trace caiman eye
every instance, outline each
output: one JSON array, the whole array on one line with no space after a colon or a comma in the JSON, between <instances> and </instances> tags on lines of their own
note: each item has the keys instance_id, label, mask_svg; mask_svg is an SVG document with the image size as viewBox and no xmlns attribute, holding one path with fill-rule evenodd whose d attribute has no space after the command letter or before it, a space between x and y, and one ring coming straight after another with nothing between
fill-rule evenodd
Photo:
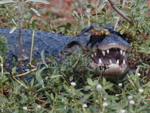
<instances>
[{"instance_id":1,"label":"caiman eye","mask_svg":"<svg viewBox=\"0 0 150 113\"><path fill-rule=\"evenodd\" d=\"M109 30L107 29L92 29L90 32L91 34L89 42L88 41L87 45L90 44L92 48L97 42L101 42L105 37L106 36L110 34Z\"/></svg>"},{"instance_id":2,"label":"caiman eye","mask_svg":"<svg viewBox=\"0 0 150 113\"><path fill-rule=\"evenodd\" d=\"M82 44L80 42L76 41L73 41L67 44L67 45L62 52L63 53L68 54L66 55L71 55L73 51L75 51L79 50L80 46L81 47L83 48Z\"/></svg>"},{"instance_id":3,"label":"caiman eye","mask_svg":"<svg viewBox=\"0 0 150 113\"><path fill-rule=\"evenodd\" d=\"M82 47L81 43L80 43L77 41L73 41L67 44L67 48L70 48L76 45L80 46L81 47Z\"/></svg>"}]
</instances>

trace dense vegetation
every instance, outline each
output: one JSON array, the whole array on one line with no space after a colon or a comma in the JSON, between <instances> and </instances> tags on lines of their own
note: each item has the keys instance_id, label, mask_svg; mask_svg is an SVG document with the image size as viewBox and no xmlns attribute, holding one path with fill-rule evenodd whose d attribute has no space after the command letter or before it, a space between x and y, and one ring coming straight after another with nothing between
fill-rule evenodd
<instances>
[{"instance_id":1,"label":"dense vegetation","mask_svg":"<svg viewBox=\"0 0 150 113\"><path fill-rule=\"evenodd\" d=\"M40 9L39 4L35 1L41 1L41 3L49 3L45 0L21 0L21 9L22 19L18 15L19 9L18 0L4 0L0 2L0 9L1 23L0 27L5 28L12 28L11 32L20 27L18 22L22 22L22 28L53 32L57 33L61 32L66 35L74 36L82 30L86 26L93 24L100 26L105 26L106 24L113 23L118 31L122 28L121 32L131 33L130 34L132 41L132 51L129 58L129 66L132 71L127 76L127 80L120 80L115 83L108 81L104 78L96 77L90 73L91 70L85 73L77 73L73 70L80 61L82 66L86 66L86 62L89 58L81 54L81 51L75 55L68 56L64 63L58 65L52 56L48 56L52 62L51 64L47 64L43 67L36 67L30 61L29 66L36 69L28 72L27 76L33 76L33 78L29 81L14 76L22 73L17 71L16 72L17 64L13 67L7 67L3 65L7 62L4 58L7 50L5 46L7 44L7 40L2 40L2 36L0 43L1 56L0 57L1 61L0 86L0 108L2 113L24 113L29 112L46 113L65 112L69 113L73 112L88 113L97 113L101 112L106 113L108 112L113 113L150 113L150 40L150 8L146 2L146 0L120 0L121 2L113 6L120 8L118 9L121 10L132 20L133 24L131 24L108 5L108 0L97 0L96 2L92 2L89 0L74 0L71 9L72 13L70 13L76 20L72 23L67 23L62 24L59 21L59 15L55 14L56 16L52 18L51 11L44 9ZM40 17L41 16L39 12L49 15L47 19L43 20L40 18L35 18L35 14ZM12 68L11 74L7 69ZM39 26L41 19L43 24ZM56 26L53 27L55 21ZM44 55L42 55L43 60Z\"/></svg>"}]
</instances>

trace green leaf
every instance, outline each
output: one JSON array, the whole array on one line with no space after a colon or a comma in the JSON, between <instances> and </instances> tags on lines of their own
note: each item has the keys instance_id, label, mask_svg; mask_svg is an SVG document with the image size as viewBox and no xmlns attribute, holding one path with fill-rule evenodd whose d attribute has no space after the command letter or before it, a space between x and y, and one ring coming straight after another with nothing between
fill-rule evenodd
<instances>
[{"instance_id":1,"label":"green leaf","mask_svg":"<svg viewBox=\"0 0 150 113\"><path fill-rule=\"evenodd\" d=\"M14 89L13 94L19 94L20 96L20 92L22 89L23 88L22 85L18 85L20 86L16 85Z\"/></svg>"},{"instance_id":2,"label":"green leaf","mask_svg":"<svg viewBox=\"0 0 150 113\"><path fill-rule=\"evenodd\" d=\"M21 101L22 104L26 102L28 100L27 96L23 93L21 95L22 98Z\"/></svg>"},{"instance_id":3,"label":"green leaf","mask_svg":"<svg viewBox=\"0 0 150 113\"><path fill-rule=\"evenodd\" d=\"M98 9L98 13L101 9L103 9L106 4L107 0L104 0Z\"/></svg>"},{"instance_id":4,"label":"green leaf","mask_svg":"<svg viewBox=\"0 0 150 113\"><path fill-rule=\"evenodd\" d=\"M131 13L128 9L124 8L120 8L120 10L124 12L125 14L129 15Z\"/></svg>"},{"instance_id":5,"label":"green leaf","mask_svg":"<svg viewBox=\"0 0 150 113\"><path fill-rule=\"evenodd\" d=\"M74 64L73 64L72 68L75 68L77 65L79 61L79 60L78 58Z\"/></svg>"},{"instance_id":6,"label":"green leaf","mask_svg":"<svg viewBox=\"0 0 150 113\"><path fill-rule=\"evenodd\" d=\"M41 56L42 60L46 67L48 67L48 65L47 65L45 60L45 56L44 52L45 54L44 49L41 53Z\"/></svg>"},{"instance_id":7,"label":"green leaf","mask_svg":"<svg viewBox=\"0 0 150 113\"><path fill-rule=\"evenodd\" d=\"M135 0L131 0L130 5L131 3L131 6L135 4L137 3L135 3L136 1Z\"/></svg>"},{"instance_id":8,"label":"green leaf","mask_svg":"<svg viewBox=\"0 0 150 113\"><path fill-rule=\"evenodd\" d=\"M18 27L14 27L10 30L9 34L12 34L17 28Z\"/></svg>"},{"instance_id":9,"label":"green leaf","mask_svg":"<svg viewBox=\"0 0 150 113\"><path fill-rule=\"evenodd\" d=\"M73 11L73 12L78 19L80 19L79 15L78 14L76 11Z\"/></svg>"},{"instance_id":10,"label":"green leaf","mask_svg":"<svg viewBox=\"0 0 150 113\"><path fill-rule=\"evenodd\" d=\"M54 64L55 60L54 57L50 54L49 57L52 63L53 62Z\"/></svg>"},{"instance_id":11,"label":"green leaf","mask_svg":"<svg viewBox=\"0 0 150 113\"><path fill-rule=\"evenodd\" d=\"M70 88L65 84L63 84L63 88L64 87L66 91L70 93Z\"/></svg>"},{"instance_id":12,"label":"green leaf","mask_svg":"<svg viewBox=\"0 0 150 113\"><path fill-rule=\"evenodd\" d=\"M86 95L84 95L84 97L82 99L77 102L77 104L82 104L88 100L92 94L93 93Z\"/></svg>"},{"instance_id":13,"label":"green leaf","mask_svg":"<svg viewBox=\"0 0 150 113\"><path fill-rule=\"evenodd\" d=\"M34 8L30 8L35 14L36 16L41 17L40 13L35 9Z\"/></svg>"},{"instance_id":14,"label":"green leaf","mask_svg":"<svg viewBox=\"0 0 150 113\"><path fill-rule=\"evenodd\" d=\"M141 1L139 0L137 0L135 8L136 8L140 7L138 6L141 5Z\"/></svg>"},{"instance_id":15,"label":"green leaf","mask_svg":"<svg viewBox=\"0 0 150 113\"><path fill-rule=\"evenodd\" d=\"M139 107L137 111L137 112L141 112L147 109L148 107L148 105L144 105L144 106ZM147 111L147 113L148 113L148 112Z\"/></svg>"},{"instance_id":16,"label":"green leaf","mask_svg":"<svg viewBox=\"0 0 150 113\"><path fill-rule=\"evenodd\" d=\"M0 47L5 46L7 43L7 39L2 39L4 40L0 40Z\"/></svg>"},{"instance_id":17,"label":"green leaf","mask_svg":"<svg viewBox=\"0 0 150 113\"><path fill-rule=\"evenodd\" d=\"M17 25L17 24L14 20L13 18L12 20L15 25L16 27Z\"/></svg>"},{"instance_id":18,"label":"green leaf","mask_svg":"<svg viewBox=\"0 0 150 113\"><path fill-rule=\"evenodd\" d=\"M110 83L111 84L109 84L105 86L103 86L103 89L108 89L112 87L114 85Z\"/></svg>"},{"instance_id":19,"label":"green leaf","mask_svg":"<svg viewBox=\"0 0 150 113\"><path fill-rule=\"evenodd\" d=\"M91 8L87 8L86 11L88 13L92 12L91 11Z\"/></svg>"},{"instance_id":20,"label":"green leaf","mask_svg":"<svg viewBox=\"0 0 150 113\"><path fill-rule=\"evenodd\" d=\"M12 74L15 74L16 72L16 67L13 67L12 70Z\"/></svg>"},{"instance_id":21,"label":"green leaf","mask_svg":"<svg viewBox=\"0 0 150 113\"><path fill-rule=\"evenodd\" d=\"M94 84L91 78L88 78L87 81L90 86L94 86Z\"/></svg>"},{"instance_id":22,"label":"green leaf","mask_svg":"<svg viewBox=\"0 0 150 113\"><path fill-rule=\"evenodd\" d=\"M50 96L52 100L54 100L54 96L52 92Z\"/></svg>"},{"instance_id":23,"label":"green leaf","mask_svg":"<svg viewBox=\"0 0 150 113\"><path fill-rule=\"evenodd\" d=\"M97 4L97 7L100 2L100 0L97 0L96 6Z\"/></svg>"},{"instance_id":24,"label":"green leaf","mask_svg":"<svg viewBox=\"0 0 150 113\"><path fill-rule=\"evenodd\" d=\"M32 29L35 29L35 20L33 20L32 23Z\"/></svg>"},{"instance_id":25,"label":"green leaf","mask_svg":"<svg viewBox=\"0 0 150 113\"><path fill-rule=\"evenodd\" d=\"M34 79L32 79L31 82L31 89L33 87L34 83Z\"/></svg>"},{"instance_id":26,"label":"green leaf","mask_svg":"<svg viewBox=\"0 0 150 113\"><path fill-rule=\"evenodd\" d=\"M142 66L138 66L136 70L135 75L138 75L139 71L141 67Z\"/></svg>"},{"instance_id":27,"label":"green leaf","mask_svg":"<svg viewBox=\"0 0 150 113\"><path fill-rule=\"evenodd\" d=\"M13 3L17 3L15 1L9 0L2 0L4 1L0 1L0 4L4 4Z\"/></svg>"},{"instance_id":28,"label":"green leaf","mask_svg":"<svg viewBox=\"0 0 150 113\"><path fill-rule=\"evenodd\" d=\"M41 72L47 67L43 67L43 68L37 71L36 74L36 78L37 80L42 86L44 89L44 82L42 77L41 76Z\"/></svg>"},{"instance_id":29,"label":"green leaf","mask_svg":"<svg viewBox=\"0 0 150 113\"><path fill-rule=\"evenodd\" d=\"M30 2L28 1L33 2L39 2L47 4L48 4L50 3L46 0L26 0L26 2Z\"/></svg>"},{"instance_id":30,"label":"green leaf","mask_svg":"<svg viewBox=\"0 0 150 113\"><path fill-rule=\"evenodd\" d=\"M53 75L49 78L56 78L62 76L60 75Z\"/></svg>"},{"instance_id":31,"label":"green leaf","mask_svg":"<svg viewBox=\"0 0 150 113\"><path fill-rule=\"evenodd\" d=\"M94 80L94 82L93 82L95 86L99 84L98 80Z\"/></svg>"},{"instance_id":32,"label":"green leaf","mask_svg":"<svg viewBox=\"0 0 150 113\"><path fill-rule=\"evenodd\" d=\"M93 88L90 86L85 86L84 89L86 91L91 90Z\"/></svg>"}]
</instances>

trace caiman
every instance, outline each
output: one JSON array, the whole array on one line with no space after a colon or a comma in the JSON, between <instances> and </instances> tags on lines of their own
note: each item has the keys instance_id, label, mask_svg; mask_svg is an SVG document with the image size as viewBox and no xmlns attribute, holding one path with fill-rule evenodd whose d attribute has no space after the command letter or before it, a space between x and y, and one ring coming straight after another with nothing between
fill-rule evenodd
<instances>
[{"instance_id":1,"label":"caiman","mask_svg":"<svg viewBox=\"0 0 150 113\"><path fill-rule=\"evenodd\" d=\"M78 34L74 37L61 35L53 33L50 33L46 31L42 32L38 31L35 31L33 54L37 59L40 59L40 54L42 50L45 50L45 55L47 58L49 54L52 54L56 60L59 56L59 53L63 54L69 50L73 51L81 47L85 55L91 51L91 59L92 59L87 67L91 68L96 75L103 74L101 75L106 76L109 78L116 79L123 75L127 71L128 67L128 54L131 50L131 47L129 43L130 41L126 34L121 34L118 32L114 30L114 26L111 24L108 25L103 27L100 27L93 25L87 28L85 28ZM16 30L11 34L9 34L10 29L1 28L0 31L0 35L3 36L8 39L8 44L6 45L11 45L11 50L7 53L6 57L7 61L12 62L12 57L18 58L18 45L18 34L18 30ZM23 51L23 56L24 60L29 61L30 52L32 37L32 30L23 29L22 31Z\"/></svg>"}]
</instances>

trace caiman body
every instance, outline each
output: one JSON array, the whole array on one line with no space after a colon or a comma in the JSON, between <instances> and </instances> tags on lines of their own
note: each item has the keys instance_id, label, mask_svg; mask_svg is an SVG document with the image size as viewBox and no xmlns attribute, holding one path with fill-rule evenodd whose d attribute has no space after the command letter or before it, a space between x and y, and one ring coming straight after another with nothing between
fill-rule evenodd
<instances>
[{"instance_id":1,"label":"caiman body","mask_svg":"<svg viewBox=\"0 0 150 113\"><path fill-rule=\"evenodd\" d=\"M35 39L34 43L33 56L40 58L40 54L42 50L45 50L45 55L47 58L49 54L51 54L56 58L60 57L59 54L61 51L61 54L65 54L65 52L72 51L79 49L81 47L85 55L91 51L91 59L88 66L89 67L93 70L94 74L99 75L101 74L110 78L116 79L122 75L127 71L128 67L128 53L130 52L131 48L128 39L125 35L121 35L120 33L115 31L113 26L114 25L110 24L104 27L99 27L92 25L91 27L83 29L79 34L74 37L60 35L52 33L36 31L35 34ZM29 61L30 52L32 36L32 31L30 30L24 30L26 29L22 30L23 51L24 59ZM10 29L2 29L4 28L0 29L0 35L5 36L8 40L8 45L14 45L18 44L18 33L17 29L14 33L10 34L9 33ZM8 54L6 59L11 59L14 55L17 59L18 53L18 47L14 46L13 46Z\"/></svg>"}]
</instances>

